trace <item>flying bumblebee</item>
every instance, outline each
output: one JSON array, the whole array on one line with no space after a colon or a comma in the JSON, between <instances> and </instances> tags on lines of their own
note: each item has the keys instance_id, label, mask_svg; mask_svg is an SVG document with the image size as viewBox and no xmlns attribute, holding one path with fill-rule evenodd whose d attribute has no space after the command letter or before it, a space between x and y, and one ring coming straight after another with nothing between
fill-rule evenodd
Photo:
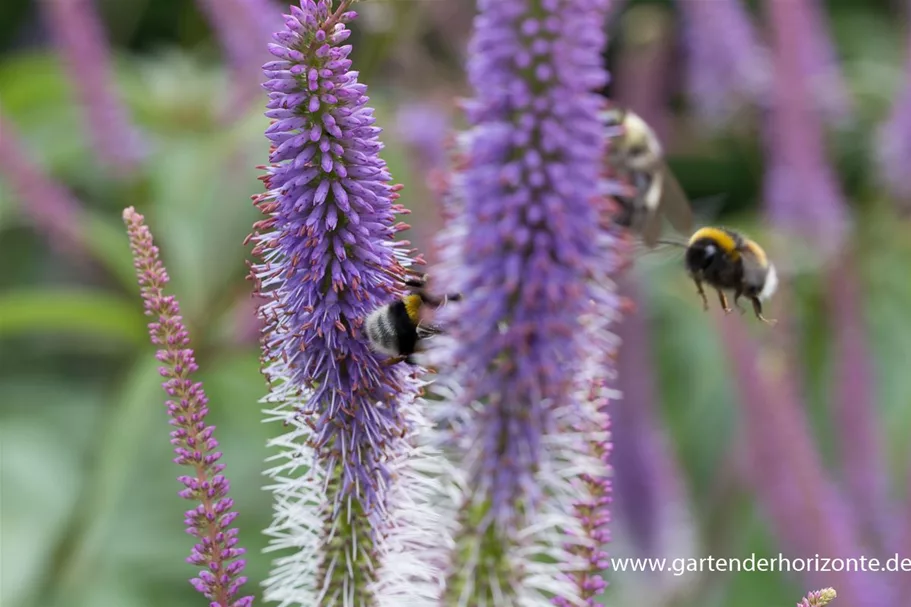
<instances>
[{"instance_id":1,"label":"flying bumblebee","mask_svg":"<svg viewBox=\"0 0 911 607\"><path fill-rule=\"evenodd\" d=\"M611 139L608 162L614 169L616 176L629 182L635 193L631 196L616 197L622 208L613 219L615 223L641 234L646 245L652 249L658 242L662 225L662 216L666 216L674 228L682 234L689 234L692 230L692 212L687 197L665 161L663 149L653 129L640 117L629 109L611 108L601 112L601 118L606 127L622 127L622 134Z\"/></svg>"},{"instance_id":2,"label":"flying bumblebee","mask_svg":"<svg viewBox=\"0 0 911 607\"><path fill-rule=\"evenodd\" d=\"M457 301L461 299L461 294L450 294L440 298L426 292L426 277L408 279L404 282L412 292L399 299L378 308L367 316L364 325L371 347L376 351L391 356L382 363L389 366L403 361L412 364L417 364L413 357L418 348L420 340L441 333L442 329L435 325L422 322L421 314L424 306L441 307L449 301Z\"/></svg>"},{"instance_id":3,"label":"flying bumblebee","mask_svg":"<svg viewBox=\"0 0 911 607\"><path fill-rule=\"evenodd\" d=\"M746 310L737 302L742 295L750 299L756 318L772 326L778 321L763 317L762 302L773 296L778 286L778 275L775 267L769 260L765 252L759 245L742 234L726 228L705 227L696 231L685 246L685 265L688 273L694 282L703 302L704 309L708 311L708 302L703 286L703 282L716 289L724 313L731 313L725 291L734 291L734 304L742 313Z\"/></svg>"}]
</instances>

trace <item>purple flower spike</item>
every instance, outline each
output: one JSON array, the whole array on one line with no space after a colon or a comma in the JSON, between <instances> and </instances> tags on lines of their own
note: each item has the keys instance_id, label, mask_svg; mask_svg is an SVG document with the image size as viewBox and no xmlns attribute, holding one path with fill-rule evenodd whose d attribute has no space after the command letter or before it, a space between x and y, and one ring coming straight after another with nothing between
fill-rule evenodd
<instances>
[{"instance_id":1,"label":"purple flower spike","mask_svg":"<svg viewBox=\"0 0 911 607\"><path fill-rule=\"evenodd\" d=\"M444 107L432 101L428 100L423 102L402 104L397 113L397 129L404 142L414 151L418 167L424 170L438 169L446 163L446 141L449 135L451 127L451 120Z\"/></svg>"},{"instance_id":2,"label":"purple flower spike","mask_svg":"<svg viewBox=\"0 0 911 607\"><path fill-rule=\"evenodd\" d=\"M262 79L261 65L269 56L263 43L280 24L276 10L268 0L196 0L199 7L211 23L225 53L231 72L233 98L227 110L227 117L231 118L248 109L253 100L259 102L259 97L262 93L260 86Z\"/></svg>"},{"instance_id":3,"label":"purple flower spike","mask_svg":"<svg viewBox=\"0 0 911 607\"><path fill-rule=\"evenodd\" d=\"M861 558L864 550L843 497L836 489L824 468L812 440L799 398L795 380L785 367L782 352L758 354L759 346L751 341L740 319L724 318L719 321L736 380L743 389L743 421L750 458L751 477L758 499L768 515L774 531L790 554L800 558L813 558L816 554L830 558ZM807 582L815 583L837 579L847 604L857 607L873 607L888 603L887 588L875 584L870 572L847 570L830 573L806 571Z\"/></svg>"},{"instance_id":4,"label":"purple flower spike","mask_svg":"<svg viewBox=\"0 0 911 607\"><path fill-rule=\"evenodd\" d=\"M604 566L599 547L604 538L606 490L606 413L590 397L593 381L604 379L608 362L598 357L616 347L604 324L617 315L618 300L606 275L617 268L619 240L599 227L600 177L606 137L597 115L604 101L594 92L607 81L600 59L606 40L602 29L609 2L585 0L481 0L470 50L469 75L476 94L467 106L471 129L459 137L462 169L452 176L446 212L454 216L444 234L443 264L435 273L446 290L463 293L464 300L439 312L449 335L435 340L431 357L441 371L434 388L443 398L438 414L453 431L441 438L459 467L451 492L459 496L453 524L455 539L443 602L448 605L551 605L553 595L577 605L591 599L600 587L595 576Z\"/></svg>"},{"instance_id":5,"label":"purple flower spike","mask_svg":"<svg viewBox=\"0 0 911 607\"><path fill-rule=\"evenodd\" d=\"M798 58L810 88L816 106L827 123L836 125L846 123L853 111L853 102L847 85L841 72L840 63L827 21L826 8L822 0L806 0L806 22L802 29L805 35L798 40L801 48Z\"/></svg>"},{"instance_id":6,"label":"purple flower spike","mask_svg":"<svg viewBox=\"0 0 911 607\"><path fill-rule=\"evenodd\" d=\"M129 172L137 168L144 154L144 145L114 87L109 53L103 28L90 0L45 0L40 3L43 7L60 54L69 67L68 73L86 117L97 153L102 161L118 171Z\"/></svg>"},{"instance_id":7,"label":"purple flower spike","mask_svg":"<svg viewBox=\"0 0 911 607\"><path fill-rule=\"evenodd\" d=\"M834 173L826 158L820 114L813 109L804 71L798 58L804 57L805 51L802 45L810 21L808 0L772 0L768 5L769 18L774 35L774 72L775 76L773 102L766 126L766 144L769 167L766 172L765 197L771 219L780 227L809 239L820 252L828 253L838 248L846 235L848 224L848 213Z\"/></svg>"},{"instance_id":8,"label":"purple flower spike","mask_svg":"<svg viewBox=\"0 0 911 607\"><path fill-rule=\"evenodd\" d=\"M768 50L761 44L750 15L742 0L682 0L681 7L685 27L684 34L689 52L687 67L688 86L699 117L708 124L718 126L732 117L738 108L747 103L766 101L771 85L771 68Z\"/></svg>"},{"instance_id":9,"label":"purple flower spike","mask_svg":"<svg viewBox=\"0 0 911 607\"><path fill-rule=\"evenodd\" d=\"M264 298L263 370L270 387L268 416L288 427L288 432L271 443L279 450L269 474L274 481L275 515L267 534L272 537L271 549L284 551L267 582L266 598L284 605L318 605L325 606L421 604L437 599L439 580L426 550L446 543L429 530L440 528L438 517L426 503L430 458L411 438L423 425L416 370L406 363L383 365L368 344L362 323L371 312L401 294L402 279L410 262L405 242L393 238L408 226L395 223L395 214L406 211L395 202L399 195L379 154L382 147L364 86L351 68L348 22L355 17L344 0L334 12L331 0L306 1L292 7L269 49L275 59L264 66L269 101L266 115L274 120L264 134L271 141L270 164L263 179L268 191L254 200L266 218L254 225L254 255L259 259L252 271L257 293Z\"/></svg>"},{"instance_id":10,"label":"purple flower spike","mask_svg":"<svg viewBox=\"0 0 911 607\"><path fill-rule=\"evenodd\" d=\"M221 457L214 435L215 427L206 425L207 398L200 383L192 381L192 374L198 369L177 300L163 294L169 278L143 217L130 206L123 214L127 229L146 314L155 318L149 325L152 343L160 347L156 356L163 365L159 371L166 380L162 387L170 398L166 402L172 425L171 442L175 447L175 463L190 468L191 474L177 478L185 488L178 495L199 504L184 514L188 532L199 540L186 561L202 568L198 577L191 580L193 587L211 601L211 607L249 607L253 601L253 596L237 598L238 591L247 579L241 575L246 561L239 558L246 551L238 546L237 529L230 526L237 514L232 511L233 501L228 497L229 483L223 473L224 465L217 462Z\"/></svg>"},{"instance_id":11,"label":"purple flower spike","mask_svg":"<svg viewBox=\"0 0 911 607\"><path fill-rule=\"evenodd\" d=\"M28 157L25 143L20 137L15 126L0 112L0 173L18 198L23 215L28 217L37 229L44 232L54 245L61 245L70 254L84 251L86 237L80 228L83 212L82 204L48 175Z\"/></svg>"},{"instance_id":12,"label":"purple flower spike","mask_svg":"<svg viewBox=\"0 0 911 607\"><path fill-rule=\"evenodd\" d=\"M638 307L625 315L616 332L622 344L617 357L617 388L623 396L612 408L612 424L614 439L612 462L617 498L615 505L618 520L622 518L634 548L642 557L660 557L667 554L690 555L696 542L687 532L692 523L684 489L680 480L683 476L657 418L654 367L647 311ZM619 282L620 292L634 301L640 301L641 286L630 276L624 276ZM663 576L652 583L668 585Z\"/></svg>"},{"instance_id":13,"label":"purple flower spike","mask_svg":"<svg viewBox=\"0 0 911 607\"><path fill-rule=\"evenodd\" d=\"M838 596L834 588L826 588L821 590L811 592L797 604L797 607L823 607L833 601Z\"/></svg>"},{"instance_id":14,"label":"purple flower spike","mask_svg":"<svg viewBox=\"0 0 911 607\"><path fill-rule=\"evenodd\" d=\"M831 390L835 411L842 466L848 491L860 526L868 536L874 538L877 546L884 548L888 538L895 535L892 528L885 461L880 446L885 443L878 427L875 392L875 372L862 321L863 315L861 293L851 253L846 253L829 275L829 300L832 306L831 321L835 344L835 368Z\"/></svg>"}]
</instances>

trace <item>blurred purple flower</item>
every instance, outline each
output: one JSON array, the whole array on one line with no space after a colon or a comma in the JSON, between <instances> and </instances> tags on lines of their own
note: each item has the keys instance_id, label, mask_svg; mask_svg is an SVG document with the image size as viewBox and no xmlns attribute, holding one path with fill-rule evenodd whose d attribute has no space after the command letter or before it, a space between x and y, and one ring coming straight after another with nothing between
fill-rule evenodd
<instances>
[{"instance_id":1,"label":"blurred purple flower","mask_svg":"<svg viewBox=\"0 0 911 607\"><path fill-rule=\"evenodd\" d=\"M865 532L876 539L878 548L886 548L884 543L892 535L887 478L885 472L887 468L880 446L885 443L878 427L875 393L875 380L871 354L867 343L861 299L851 253L846 253L830 273L829 300L833 308L831 315L832 330L835 340L835 367L831 387L838 429L842 466L845 471L848 491L857 517Z\"/></svg>"},{"instance_id":2,"label":"blurred purple flower","mask_svg":"<svg viewBox=\"0 0 911 607\"><path fill-rule=\"evenodd\" d=\"M743 423L750 457L751 477L757 498L769 517L774 531L786 550L795 557L859 558L865 553L843 498L836 490L823 467L802 411L794 379L788 372L781 352L768 352L757 355L759 345L750 339L739 318L727 317L719 321L737 384L741 387ZM885 588L874 586L868 572L842 571L827 573L809 571L805 575L809 583L837 580L847 604L856 607L873 607L889 603Z\"/></svg>"},{"instance_id":3,"label":"blurred purple flower","mask_svg":"<svg viewBox=\"0 0 911 607\"><path fill-rule=\"evenodd\" d=\"M813 110L806 81L806 74L797 58L805 57L802 42L809 33L810 24L808 0L770 0L768 12L774 36L774 92L772 106L765 125L767 168L765 180L765 199L770 217L779 228L807 238L819 251L827 253L835 250L843 243L848 225L848 213L835 176L826 158L823 133L819 114Z\"/></svg>"},{"instance_id":4,"label":"blurred purple flower","mask_svg":"<svg viewBox=\"0 0 911 607\"><path fill-rule=\"evenodd\" d=\"M419 102L406 102L398 109L396 119L396 131L407 147L409 160L415 177L417 189L411 194L421 199L428 198L437 204L416 206L414 240L429 262L433 264L437 259L437 252L433 244L434 237L443 227L439 206L442 202L441 184L446 181L449 149L451 145L451 118L442 103L427 99Z\"/></svg>"},{"instance_id":5,"label":"blurred purple flower","mask_svg":"<svg viewBox=\"0 0 911 607\"><path fill-rule=\"evenodd\" d=\"M223 474L224 464L218 463L222 455L214 438L214 426L206 426L207 398L200 383L192 381L191 377L198 369L177 300L163 294L169 278L143 217L130 206L123 214L127 229L146 314L156 318L149 326L152 343L160 347L156 358L165 365L159 370L166 379L163 388L171 400L166 401L172 427L171 442L175 447L175 463L192 469L192 475L177 477L186 488L179 493L182 498L200 503L197 507L186 512L187 532L199 540L187 561L203 568L190 583L210 601L211 607L249 607L253 602L253 596L235 597L247 579L241 575L246 562L240 558L246 551L237 547L237 529L230 526L238 514L232 511L233 501L229 496L229 482Z\"/></svg>"},{"instance_id":6,"label":"blurred purple flower","mask_svg":"<svg viewBox=\"0 0 911 607\"><path fill-rule=\"evenodd\" d=\"M405 144L414 150L420 168L426 171L433 169L438 169L444 165L447 156L446 143L451 127L450 117L440 106L429 101L421 102L405 103L398 108L396 119L397 131Z\"/></svg>"},{"instance_id":7,"label":"blurred purple flower","mask_svg":"<svg viewBox=\"0 0 911 607\"><path fill-rule=\"evenodd\" d=\"M427 481L411 464L426 471L429 461L411 441L421 423L419 395L421 384L406 364L382 366L361 332L362 321L373 310L399 294L403 268L409 264L404 242L393 239L404 226L395 224L397 191L379 154L382 147L364 86L351 69L348 22L355 17L346 0L333 13L331 0L303 1L285 16L285 27L268 47L276 59L264 65L269 97L267 116L274 120L265 133L272 145L265 183L268 191L255 201L267 218L254 225L254 253L259 259L252 272L258 294L267 300L259 312L266 324L263 340L263 368L270 386L271 419L282 421L290 431L271 443L281 451L272 458L279 461L269 474L274 481L275 517L268 531L272 549L293 551L277 560L267 585L266 598L284 605L394 605L406 599L415 605L436 595L439 581L425 552L426 540L444 544L424 530L438 526L436 514L422 504Z\"/></svg>"},{"instance_id":8,"label":"blurred purple flower","mask_svg":"<svg viewBox=\"0 0 911 607\"><path fill-rule=\"evenodd\" d=\"M654 388L656 381L650 345L651 339L647 317L639 306L625 314L616 332L621 343L617 360L617 388L622 397L613 407L612 422L614 446L612 460L618 517L622 516L635 546L644 557L655 557L670 554L681 555L692 547L684 545L673 545L672 538L683 539L680 527L687 522L686 499L680 480L682 475L663 435L655 409L657 401ZM634 301L640 301L640 291L632 276L625 276L619 282L620 293Z\"/></svg>"},{"instance_id":9,"label":"blurred purple flower","mask_svg":"<svg viewBox=\"0 0 911 607\"><path fill-rule=\"evenodd\" d=\"M798 40L800 51L796 56L800 63L816 108L820 111L826 122L837 125L847 123L853 111L853 103L847 84L844 80L836 50L827 21L826 9L822 0L805 0L805 22L799 26L804 35Z\"/></svg>"},{"instance_id":10,"label":"blurred purple flower","mask_svg":"<svg viewBox=\"0 0 911 607\"><path fill-rule=\"evenodd\" d=\"M466 105L472 129L458 140L468 152L463 170L452 178L452 198L446 210L456 215L445 234L444 264L435 272L447 289L464 293L464 300L440 314L450 333L430 354L443 370L439 382L452 391L440 406L459 421L449 443L457 446L461 501L444 602L463 605L494 604L550 605L550 593L576 604L593 598L594 588L578 582L594 581L603 561L600 551L573 551L566 542L597 548L602 537L605 465L595 445L604 445L604 412L590 402L591 378L603 377L605 362L591 357L614 348L603 322L615 317L618 303L603 274L616 269L617 238L598 228L599 173L606 140L597 115L603 100L594 92L607 81L601 62L607 1L569 0L481 0L470 49L469 75L476 97ZM590 516L586 509L597 502L599 512ZM583 472L598 480L586 483Z\"/></svg>"},{"instance_id":11,"label":"blurred purple flower","mask_svg":"<svg viewBox=\"0 0 911 607\"><path fill-rule=\"evenodd\" d=\"M907 167L911 165L911 36L908 37L907 46L904 84L892 107L891 115L880 128L877 147L880 170L885 186L906 211L911 210L911 181L907 174Z\"/></svg>"},{"instance_id":12,"label":"blurred purple flower","mask_svg":"<svg viewBox=\"0 0 911 607\"><path fill-rule=\"evenodd\" d=\"M689 91L694 100L696 114L709 125L719 126L732 117L738 108L744 104L763 102L768 94L772 77L768 50L760 41L748 10L741 0L680 0L684 27L684 37L688 51L686 70Z\"/></svg>"},{"instance_id":13,"label":"blurred purple flower","mask_svg":"<svg viewBox=\"0 0 911 607\"><path fill-rule=\"evenodd\" d=\"M615 66L612 71L612 99L621 106L631 108L651 126L661 140L666 140L667 128L670 122L668 99L670 94L668 83L673 77L674 37L674 25L670 10L651 4L632 6L624 16L622 35L627 42L620 47Z\"/></svg>"},{"instance_id":14,"label":"blurred purple flower","mask_svg":"<svg viewBox=\"0 0 911 607\"><path fill-rule=\"evenodd\" d=\"M118 172L127 173L135 170L144 157L144 144L117 94L103 25L93 7L91 0L42 0L41 4L61 57L68 67L67 72L85 116L99 158Z\"/></svg>"},{"instance_id":15,"label":"blurred purple flower","mask_svg":"<svg viewBox=\"0 0 911 607\"><path fill-rule=\"evenodd\" d=\"M44 231L54 245L60 245L70 253L81 251L85 245L85 235L80 227L83 213L82 204L31 160L28 156L25 144L21 139L14 126L4 115L0 112L0 172L18 198L23 215L29 218L38 230Z\"/></svg>"},{"instance_id":16,"label":"blurred purple flower","mask_svg":"<svg viewBox=\"0 0 911 607\"><path fill-rule=\"evenodd\" d=\"M821 590L810 592L802 601L797 604L797 607L823 607L833 601L837 596L836 591L832 588L826 588Z\"/></svg>"},{"instance_id":17,"label":"blurred purple flower","mask_svg":"<svg viewBox=\"0 0 911 607\"><path fill-rule=\"evenodd\" d=\"M258 101L262 93L260 85L262 78L261 64L268 59L268 53L262 41L270 39L274 31L281 26L277 11L269 0L197 0L199 7L212 25L223 48L231 71L232 92L233 97L227 111L227 117L231 118L247 110L251 104Z\"/></svg>"}]
</instances>

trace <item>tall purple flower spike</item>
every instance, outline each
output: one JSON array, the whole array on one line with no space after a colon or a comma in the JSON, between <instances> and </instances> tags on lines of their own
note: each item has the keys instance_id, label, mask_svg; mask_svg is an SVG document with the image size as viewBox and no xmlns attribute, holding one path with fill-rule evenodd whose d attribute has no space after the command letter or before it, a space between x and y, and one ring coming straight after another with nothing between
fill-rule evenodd
<instances>
[{"instance_id":1,"label":"tall purple flower spike","mask_svg":"<svg viewBox=\"0 0 911 607\"><path fill-rule=\"evenodd\" d=\"M852 255L847 252L837 267L829 273L829 300L832 306L830 324L835 343L834 371L832 375L831 394L839 438L838 445L847 488L859 525L878 548L888 548L888 540L893 534L888 482L885 472L888 468L881 447L884 442L877 417L874 368L863 321L862 299Z\"/></svg>"},{"instance_id":2,"label":"tall purple flower spike","mask_svg":"<svg viewBox=\"0 0 911 607\"><path fill-rule=\"evenodd\" d=\"M612 426L615 438L612 462L616 495L615 509L626 524L628 534L639 554L644 557L658 557L668 554L688 554L695 543L689 532L691 523L685 491L680 480L682 476L657 418L656 405L654 366L649 345L651 341L646 312L638 308L624 315L623 321L616 330L622 344L617 357L617 387L623 398L612 408ZM619 282L620 292L638 302L642 290L634 281L632 276L624 276ZM661 580L662 585L670 585L667 580Z\"/></svg>"},{"instance_id":3,"label":"tall purple flower spike","mask_svg":"<svg viewBox=\"0 0 911 607\"><path fill-rule=\"evenodd\" d=\"M85 236L80 229L83 212L82 204L62 186L56 182L28 157L26 146L13 124L0 111L0 173L16 195L22 212L38 230L44 232L54 245L61 245L68 253L81 252L85 246Z\"/></svg>"},{"instance_id":4,"label":"tall purple flower spike","mask_svg":"<svg viewBox=\"0 0 911 607\"><path fill-rule=\"evenodd\" d=\"M816 554L830 558L858 558L865 553L848 508L823 467L801 408L794 381L784 366L780 353L756 354L761 347L749 338L739 318L727 317L719 321L737 382L742 387L744 427L756 494L771 522L772 528L788 552L795 557L813 558ZM872 607L888 603L885 587L874 585L873 573L853 571L832 572L807 572L807 582L814 583L836 580L846 604L858 607Z\"/></svg>"},{"instance_id":5,"label":"tall purple flower spike","mask_svg":"<svg viewBox=\"0 0 911 607\"><path fill-rule=\"evenodd\" d=\"M464 300L442 309L439 316L449 335L436 339L429 357L441 371L433 389L442 397L437 413L451 431L440 438L459 468L451 485L458 502L451 522L455 537L443 601L449 605L550 605L553 594L572 604L593 603L602 583L597 575L606 562L598 545L606 538L607 469L602 456L607 448L604 377L611 362L598 358L617 347L604 324L615 319L619 305L607 275L617 269L617 238L599 228L600 174L607 139L598 117L603 101L595 92L607 81L601 62L608 2L585 0L481 0L470 47L469 76L476 95L466 106L471 129L458 138L464 157L452 179L446 210L453 218L443 236L443 264L434 272L443 289L463 293Z\"/></svg>"},{"instance_id":6,"label":"tall purple flower spike","mask_svg":"<svg viewBox=\"0 0 911 607\"><path fill-rule=\"evenodd\" d=\"M439 528L438 518L424 500L430 488L425 474L431 461L412 438L422 426L420 383L409 364L384 365L368 344L362 324L370 312L401 294L402 278L410 262L405 242L393 239L407 225L395 223L399 187L391 185L365 87L351 67L348 23L356 16L345 0L333 11L331 0L305 1L291 9L269 49L276 59L264 65L269 102L266 115L274 121L265 133L272 145L264 182L268 191L254 200L266 217L255 225L252 237L257 262L251 270L257 293L264 298L263 371L270 385L268 419L281 421L289 431L273 441L275 466L269 471L275 500L271 548L282 551L266 584L266 598L287 605L361 605L432 604L439 587L428 544L445 545L430 529Z\"/></svg>"},{"instance_id":7,"label":"tall purple flower spike","mask_svg":"<svg viewBox=\"0 0 911 607\"><path fill-rule=\"evenodd\" d=\"M118 172L128 173L136 169L145 154L144 143L132 122L124 105L118 97L113 77L110 54L102 24L90 0L42 0L41 4L61 57L68 67L67 74L75 90L99 158Z\"/></svg>"},{"instance_id":8,"label":"tall purple flower spike","mask_svg":"<svg viewBox=\"0 0 911 607\"><path fill-rule=\"evenodd\" d=\"M227 110L227 117L231 118L240 112L248 110L251 103L263 93L259 85L263 81L260 66L269 58L263 40L268 40L274 30L282 24L278 14L270 0L197 0L198 5L212 25L224 51L231 73L233 99Z\"/></svg>"},{"instance_id":9,"label":"tall purple flower spike","mask_svg":"<svg viewBox=\"0 0 911 607\"><path fill-rule=\"evenodd\" d=\"M821 117L813 108L804 72L800 67L806 52L801 42L808 33L811 7L807 5L808 0L771 0L767 6L774 40L774 95L766 126L767 161L770 165L766 172L765 197L770 218L780 228L809 239L819 250L830 253L843 244L848 226L848 213L834 173L826 158Z\"/></svg>"},{"instance_id":10,"label":"tall purple flower spike","mask_svg":"<svg viewBox=\"0 0 911 607\"><path fill-rule=\"evenodd\" d=\"M798 57L814 101L815 107L821 114L826 123L837 125L846 123L850 118L854 110L851 95L842 73L840 63L827 21L826 9L823 0L806 0L805 22L801 27L804 34L798 41L801 47Z\"/></svg>"},{"instance_id":11,"label":"tall purple flower spike","mask_svg":"<svg viewBox=\"0 0 911 607\"><path fill-rule=\"evenodd\" d=\"M123 213L146 313L156 319L149 326L152 343L158 346L157 358L163 365L160 372L166 379L163 387L170 399L166 402L172 425L171 442L175 447L175 463L190 469L191 474L178 477L185 488L179 493L182 498L199 503L196 507L186 512L187 532L199 540L187 561L202 568L190 584L210 601L210 607L249 607L253 602L253 596L237 597L247 578L241 575L246 562L239 558L246 550L237 547L237 529L230 527L237 515L229 496L229 482L223 474L224 464L218 463L221 457L214 435L215 428L206 424L208 400L200 383L192 381L192 376L198 369L176 297L163 295L169 278L143 217L130 207Z\"/></svg>"},{"instance_id":12,"label":"tall purple flower spike","mask_svg":"<svg viewBox=\"0 0 911 607\"><path fill-rule=\"evenodd\" d=\"M869 368L866 363L866 347L856 325L859 305L855 275L849 262L850 252L838 250L846 244L848 221L847 208L833 171L825 156L820 112L812 110L805 75L806 62L812 54L809 40L818 39L825 34L811 31L822 27L821 8L812 0L775 0L769 4L769 16L775 35L776 97L769 121L769 158L772 166L767 173L767 202L771 217L780 231L807 236L815 249L822 252L821 261L839 260L826 268L830 276L834 331L837 338L836 364L838 369L832 391L844 470L855 516L853 521L872 538L884 533L888 514L878 446L879 441ZM800 252L790 251L792 259Z\"/></svg>"}]
</instances>

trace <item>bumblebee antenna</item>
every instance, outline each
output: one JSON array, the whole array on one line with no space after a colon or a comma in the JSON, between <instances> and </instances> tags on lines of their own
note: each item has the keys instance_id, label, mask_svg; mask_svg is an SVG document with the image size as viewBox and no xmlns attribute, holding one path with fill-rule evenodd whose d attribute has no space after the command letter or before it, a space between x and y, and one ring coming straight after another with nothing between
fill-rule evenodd
<instances>
[{"instance_id":1,"label":"bumblebee antenna","mask_svg":"<svg viewBox=\"0 0 911 607\"><path fill-rule=\"evenodd\" d=\"M674 246L682 248L687 248L688 245L679 242L667 240L660 240L660 239L656 241L656 244L662 244Z\"/></svg>"}]
</instances>

